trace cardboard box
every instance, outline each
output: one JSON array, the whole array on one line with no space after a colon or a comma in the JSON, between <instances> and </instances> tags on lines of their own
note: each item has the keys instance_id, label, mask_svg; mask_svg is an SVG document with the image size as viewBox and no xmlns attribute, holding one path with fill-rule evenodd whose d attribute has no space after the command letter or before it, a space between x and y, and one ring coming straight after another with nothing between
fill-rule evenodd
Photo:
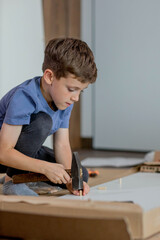
<instances>
[{"instance_id":1,"label":"cardboard box","mask_svg":"<svg viewBox=\"0 0 160 240\"><path fill-rule=\"evenodd\" d=\"M109 240L116 240L120 239L119 236L121 236L123 240L131 240L130 235L128 231L126 222L123 218L118 218L114 219L113 217L110 219L106 217L82 216L80 218L79 214L75 216L76 210L72 215L72 210L70 207L70 213L66 213L65 209L63 207L64 213L63 215L61 211L58 206L54 206L53 208L47 207L43 205L38 207L38 209L36 204L35 212L31 207L28 212L27 210L23 211L26 208L28 208L27 204L18 204L21 211L11 210L11 204L5 206L9 206L10 211L0 211L0 230L1 236L9 237L11 236L17 239L30 239L53 240L57 239L62 240L81 240L79 239L89 240L93 239L100 240L104 240L106 235ZM57 213L58 210L61 213Z\"/></svg>"},{"instance_id":2,"label":"cardboard box","mask_svg":"<svg viewBox=\"0 0 160 240\"><path fill-rule=\"evenodd\" d=\"M160 234L158 239L157 235L147 239L151 236L160 232L160 208L153 209L145 213L140 206L131 203L109 202L103 202L72 200L66 200L55 197L46 197L6 196L0 195L0 237L13 237L17 239L39 239L46 240L50 239L67 240L78 239L89 240L99 240L103 239L112 240L125 240L136 239L140 240L144 239L151 240L160 240ZM97 179L93 179L90 185L95 185L129 175L138 171L137 166L136 168L126 169L99 169L100 175Z\"/></svg>"},{"instance_id":3,"label":"cardboard box","mask_svg":"<svg viewBox=\"0 0 160 240\"><path fill-rule=\"evenodd\" d=\"M130 203L85 201L75 200L66 200L53 197L41 197L39 198L35 197L1 196L0 199L0 236L9 236L26 239L66 239L93 239L100 240L106 237L110 240L116 240L120 239L124 240L135 239L144 239L160 231L160 208L152 210L148 212L144 212L138 205Z\"/></svg>"}]
</instances>

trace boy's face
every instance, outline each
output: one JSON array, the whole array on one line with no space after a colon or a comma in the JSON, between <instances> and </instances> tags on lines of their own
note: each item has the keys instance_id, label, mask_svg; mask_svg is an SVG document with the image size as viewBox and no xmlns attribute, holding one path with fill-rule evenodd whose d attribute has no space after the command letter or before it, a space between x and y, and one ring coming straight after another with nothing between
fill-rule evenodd
<instances>
[{"instance_id":1,"label":"boy's face","mask_svg":"<svg viewBox=\"0 0 160 240\"><path fill-rule=\"evenodd\" d=\"M49 93L51 101L55 101L54 102L58 109L63 110L65 109L75 102L77 102L79 99L80 94L84 89L88 87L89 83L82 83L75 78L72 74L70 74L66 77L61 77L60 79L56 79L56 78L53 74L53 77L51 85L49 87Z\"/></svg>"}]
</instances>

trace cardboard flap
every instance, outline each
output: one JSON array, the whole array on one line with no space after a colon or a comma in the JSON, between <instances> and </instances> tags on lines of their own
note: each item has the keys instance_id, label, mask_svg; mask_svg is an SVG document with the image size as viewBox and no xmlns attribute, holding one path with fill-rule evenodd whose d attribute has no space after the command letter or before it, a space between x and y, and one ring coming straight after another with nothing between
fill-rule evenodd
<instances>
[{"instance_id":1,"label":"cardboard flap","mask_svg":"<svg viewBox=\"0 0 160 240\"><path fill-rule=\"evenodd\" d=\"M154 155L154 162L159 162L160 164L160 151L156 151Z\"/></svg>"},{"instance_id":2,"label":"cardboard flap","mask_svg":"<svg viewBox=\"0 0 160 240\"><path fill-rule=\"evenodd\" d=\"M92 239L101 240L107 239L112 240L117 240L121 239L126 240L132 240L131 235L128 226L127 219L120 219L114 218L108 219L98 218L100 219L94 218L87 218L65 217L61 217L53 216L55 217L45 216L38 216L40 215L18 213L18 214L2 211L1 212L0 224L1 230L1 236L6 237L4 236L26 239L30 239L32 236L32 239L41 240L47 239L50 240L56 239L61 240L82 240L80 239L87 240L94 240Z\"/></svg>"},{"instance_id":3,"label":"cardboard flap","mask_svg":"<svg viewBox=\"0 0 160 240\"><path fill-rule=\"evenodd\" d=\"M42 208L46 207L67 208L71 207L73 209L77 209L81 211L83 208L86 212L87 211L91 209L96 210L109 210L113 211L114 210L119 211L123 211L128 212L132 210L133 212L142 213L142 209L139 205L128 202L113 202L85 200L76 200L61 199L54 197L42 197L36 198L38 197L24 196L2 196L4 195L0 196L0 210L5 210L9 209L14 211L15 210L19 212L27 210L23 207L24 204L30 208L32 208L33 213L37 208L35 206L37 205L38 209L42 204ZM20 206L17 209L16 206Z\"/></svg>"}]
</instances>

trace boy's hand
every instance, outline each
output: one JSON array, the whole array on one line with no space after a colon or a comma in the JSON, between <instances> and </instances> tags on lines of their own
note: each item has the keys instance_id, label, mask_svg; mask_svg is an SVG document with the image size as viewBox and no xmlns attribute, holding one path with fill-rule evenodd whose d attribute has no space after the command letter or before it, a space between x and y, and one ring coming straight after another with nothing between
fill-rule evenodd
<instances>
[{"instance_id":1,"label":"boy's hand","mask_svg":"<svg viewBox=\"0 0 160 240\"><path fill-rule=\"evenodd\" d=\"M77 196L81 195L80 194L78 190L73 190L72 187L72 180L70 180L69 183L66 184L67 189L73 194ZM90 190L89 185L85 182L83 180L83 197L84 195L85 197L86 193L87 195Z\"/></svg>"},{"instance_id":2,"label":"boy's hand","mask_svg":"<svg viewBox=\"0 0 160 240\"><path fill-rule=\"evenodd\" d=\"M45 173L46 177L50 179L51 182L58 184L62 184L62 183L66 184L71 181L69 180L71 179L67 172L65 170L63 165L62 164L52 163L48 163L47 166L46 170L45 168Z\"/></svg>"}]
</instances>

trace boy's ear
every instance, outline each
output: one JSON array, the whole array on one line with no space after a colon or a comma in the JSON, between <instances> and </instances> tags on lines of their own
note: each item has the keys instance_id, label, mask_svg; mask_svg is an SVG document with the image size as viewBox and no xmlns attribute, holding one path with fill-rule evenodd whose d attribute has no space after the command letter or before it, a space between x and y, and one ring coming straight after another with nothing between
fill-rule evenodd
<instances>
[{"instance_id":1,"label":"boy's ear","mask_svg":"<svg viewBox=\"0 0 160 240\"><path fill-rule=\"evenodd\" d=\"M48 69L46 69L43 75L44 77L45 82L50 85L52 85L53 79L54 81L55 76L52 70Z\"/></svg>"}]
</instances>

